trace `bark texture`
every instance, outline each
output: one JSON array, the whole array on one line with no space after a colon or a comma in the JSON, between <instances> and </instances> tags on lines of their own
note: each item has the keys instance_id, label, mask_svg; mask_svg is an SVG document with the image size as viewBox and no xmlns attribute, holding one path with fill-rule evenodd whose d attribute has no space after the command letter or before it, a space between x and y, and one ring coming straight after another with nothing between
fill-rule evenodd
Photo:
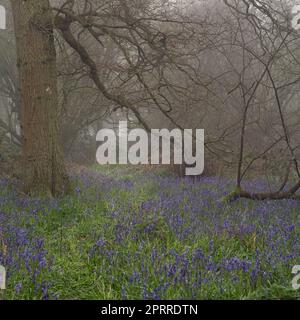
<instances>
[{"instance_id":1,"label":"bark texture","mask_svg":"<svg viewBox=\"0 0 300 320\"><path fill-rule=\"evenodd\" d=\"M60 142L58 122L58 102L56 58L53 30L53 20L51 8L48 0L11 0L13 12L15 29L21 94L21 112L23 160L22 161L24 180L26 192L49 194L55 196L67 191L69 187L69 182L66 171Z\"/></svg>"}]
</instances>

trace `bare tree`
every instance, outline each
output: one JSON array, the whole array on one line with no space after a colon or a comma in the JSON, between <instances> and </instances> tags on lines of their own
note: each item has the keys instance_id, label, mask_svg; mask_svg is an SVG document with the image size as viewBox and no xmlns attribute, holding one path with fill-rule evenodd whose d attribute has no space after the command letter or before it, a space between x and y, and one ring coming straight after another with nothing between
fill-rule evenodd
<instances>
[{"instance_id":1,"label":"bare tree","mask_svg":"<svg viewBox=\"0 0 300 320\"><path fill-rule=\"evenodd\" d=\"M298 198L297 192L300 188L299 160L296 151L299 146L297 131L293 130L288 116L288 105L292 99L291 88L299 84L299 75L294 80L290 80L291 73L285 74L284 67L298 64L293 45L300 39L290 27L287 3L281 2L281 7L277 7L274 3L267 4L261 1L245 1L241 4L236 1L224 1L226 5L230 8L238 21L246 21L256 38L256 47L248 44L252 41L245 41L244 30L239 22L237 29L241 39L240 44L241 49L254 59L260 66L261 74L248 89L244 82L245 74L240 78L241 80L237 86L241 90L244 103L241 128L239 156L237 166L237 177L236 190L225 199L234 200L242 197L255 200ZM245 144L250 112L257 104L257 93L263 90L270 99L272 114L276 111L278 121L274 125L269 125L274 136L266 147L260 152L246 160L245 155ZM276 169L283 169L282 180L277 189L262 193L258 193L244 190L242 186L242 182L250 168L258 161L266 158L270 155L274 155L273 150L278 154L271 162L282 162ZM291 184L288 183L291 176ZM280 150L285 152L281 154Z\"/></svg>"}]
</instances>

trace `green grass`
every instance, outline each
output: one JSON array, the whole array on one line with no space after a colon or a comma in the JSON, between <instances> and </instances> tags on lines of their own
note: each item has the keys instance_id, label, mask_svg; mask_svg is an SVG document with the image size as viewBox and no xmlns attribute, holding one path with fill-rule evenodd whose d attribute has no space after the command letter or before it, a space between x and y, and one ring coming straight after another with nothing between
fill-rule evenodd
<instances>
[{"instance_id":1,"label":"green grass","mask_svg":"<svg viewBox=\"0 0 300 320\"><path fill-rule=\"evenodd\" d=\"M152 209L141 214L141 205L147 201L159 199L158 192L162 186L154 179L145 179L143 172L130 167L112 167L92 168L94 170L123 182L132 182L132 188L122 188L117 185L110 188L108 192L92 184L87 187L79 180L80 191L58 200L57 207L47 210L47 205L39 207L37 214L40 218L30 220L26 214L18 220L18 224L32 231L32 235L44 238L50 271L44 270L41 275L49 284L50 298L69 299L139 299L146 298L187 299L298 299L300 293L291 289L291 269L298 259L291 260L291 265L277 263L269 280L260 275L251 283L250 271L245 273L240 269L229 272L216 269L208 270L209 261L193 260L196 252L201 249L206 258L215 265L222 264L224 259L234 257L254 262L257 250L267 250L264 235L257 236L255 231L245 235L222 233L192 232L181 239L182 230L176 233L165 216ZM4 299L40 299L42 294L33 291L30 277L26 278L26 272L20 271L11 275ZM224 220L233 218L233 212L251 211L255 205L249 202L246 204L238 203L232 206L226 206L216 209L216 204L211 203L211 213L216 215L216 219L221 219L217 215L222 214ZM181 229L195 224L185 211L184 206L189 204L188 198L185 199L183 191L178 217L184 219ZM212 230L214 220L209 216L199 216L199 221ZM23 211L12 202L1 206L2 211L6 210L8 215L13 209ZM211 191L218 187L207 182L200 187ZM293 219L297 222L299 207L291 208ZM164 269L173 265L177 268L171 277ZM270 266L267 261L262 261L262 270L269 271ZM15 286L19 281L23 283L22 290L16 294ZM281 243L283 252L290 249L287 243ZM33 203L25 209L29 213L36 207ZM156 174L163 179L167 173L162 170ZM299 229L297 229L289 237L299 237ZM177 189L169 189L165 193L172 195ZM179 275L185 271L189 274L184 281L184 276ZM179 183L179 191L187 187L183 184ZM98 240L102 243L95 245ZM201 285L198 283L202 277Z\"/></svg>"}]
</instances>

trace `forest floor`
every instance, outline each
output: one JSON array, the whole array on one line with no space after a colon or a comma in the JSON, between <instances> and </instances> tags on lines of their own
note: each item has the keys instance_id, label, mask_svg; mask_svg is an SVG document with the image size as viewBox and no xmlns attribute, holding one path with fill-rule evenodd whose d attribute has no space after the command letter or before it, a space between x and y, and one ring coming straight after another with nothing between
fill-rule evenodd
<instances>
[{"instance_id":1,"label":"forest floor","mask_svg":"<svg viewBox=\"0 0 300 320\"><path fill-rule=\"evenodd\" d=\"M295 200L257 202L242 200L227 205L220 200L232 189L232 181L218 178L181 179L171 175L164 170L145 170L138 167L100 166L92 168L80 168L71 172L75 190L71 195L58 199L29 198L18 193L18 182L7 179L0 180L0 263L8 269L7 290L1 293L3 299L282 299L289 298L300 299L300 292L292 289L292 268L300 263L300 202ZM250 180L247 187L259 191L265 188L264 182Z\"/></svg>"}]
</instances>

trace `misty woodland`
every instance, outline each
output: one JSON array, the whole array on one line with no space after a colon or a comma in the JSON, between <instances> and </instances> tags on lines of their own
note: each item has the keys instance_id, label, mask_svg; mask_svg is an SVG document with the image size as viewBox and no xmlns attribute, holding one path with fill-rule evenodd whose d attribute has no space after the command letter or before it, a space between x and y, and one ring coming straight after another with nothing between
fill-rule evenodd
<instances>
[{"instance_id":1,"label":"misty woodland","mask_svg":"<svg viewBox=\"0 0 300 320\"><path fill-rule=\"evenodd\" d=\"M291 0L0 0L0 300L45 299L206 299L300 299L300 213L300 2ZM176 137L169 136L169 144L162 143L156 148L155 163L150 161L151 145L141 138L134 158L136 163L126 164L127 147L134 143L119 131L120 121L136 132L177 132L181 138L185 131L205 133L202 149L196 135L190 136L189 146L180 138L180 147L189 147L191 157L201 150L204 166L197 176L186 174L194 170L193 163L176 151ZM99 159L102 143L114 150L114 164ZM98 133L100 129L112 133L113 140ZM170 153L170 161L167 165L162 158Z\"/></svg>"}]
</instances>

